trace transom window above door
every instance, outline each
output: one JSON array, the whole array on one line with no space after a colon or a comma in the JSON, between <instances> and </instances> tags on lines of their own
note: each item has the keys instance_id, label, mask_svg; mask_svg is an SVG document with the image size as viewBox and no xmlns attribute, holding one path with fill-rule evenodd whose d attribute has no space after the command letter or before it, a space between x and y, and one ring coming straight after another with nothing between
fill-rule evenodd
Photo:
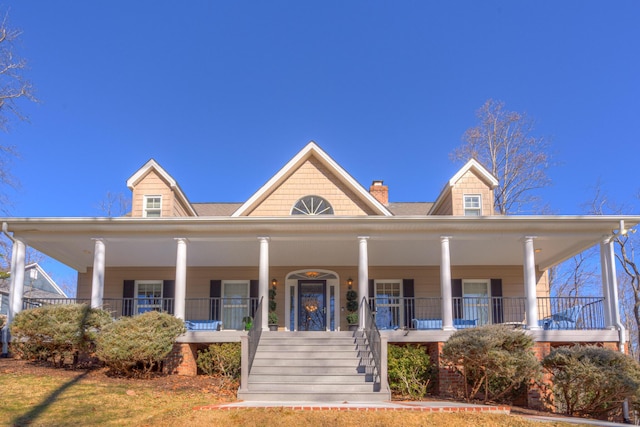
<instances>
[{"instance_id":1,"label":"transom window above door","mask_svg":"<svg viewBox=\"0 0 640 427\"><path fill-rule=\"evenodd\" d=\"M309 195L298 200L293 207L291 211L291 215L332 215L334 212L332 206L324 198L313 195Z\"/></svg>"}]
</instances>

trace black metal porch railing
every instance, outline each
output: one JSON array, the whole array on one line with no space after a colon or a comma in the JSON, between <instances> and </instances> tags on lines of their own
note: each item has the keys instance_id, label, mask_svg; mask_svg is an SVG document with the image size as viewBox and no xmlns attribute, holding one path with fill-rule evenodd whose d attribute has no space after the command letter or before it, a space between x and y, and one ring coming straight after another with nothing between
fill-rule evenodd
<instances>
[{"instance_id":1,"label":"black metal porch railing","mask_svg":"<svg viewBox=\"0 0 640 427\"><path fill-rule=\"evenodd\" d=\"M545 329L575 329L582 330L605 329L604 302L604 298L600 297L538 297L537 304L539 316L539 325Z\"/></svg>"},{"instance_id":2,"label":"black metal porch railing","mask_svg":"<svg viewBox=\"0 0 640 427\"><path fill-rule=\"evenodd\" d=\"M376 388L379 388L381 384L382 374L382 362L381 358L382 344L380 333L376 324L375 317L369 306L366 299L363 297L361 304L362 309L361 311L364 315L364 334L371 353L371 358L360 357L360 361L364 361L370 365L365 366L367 375L371 375ZM369 363L373 362L372 367Z\"/></svg>"},{"instance_id":3,"label":"black metal porch railing","mask_svg":"<svg viewBox=\"0 0 640 427\"><path fill-rule=\"evenodd\" d=\"M185 300L185 320L198 326L197 329L203 330L210 329L217 329L219 324L225 329L240 330L244 329L244 319L248 316L254 318L258 308L258 298L217 297L219 298L190 298ZM160 311L174 314L175 302L173 298L148 298L104 298L102 308L111 313L114 318L137 315L149 311ZM91 304L91 299L73 298L24 298L23 303L23 309L37 308L45 305L76 304Z\"/></svg>"},{"instance_id":4,"label":"black metal porch railing","mask_svg":"<svg viewBox=\"0 0 640 427\"><path fill-rule=\"evenodd\" d=\"M249 372L250 372L260 340L263 327L262 322L262 304L263 302L261 298L256 308L255 316L253 316L253 320L252 325L248 332L249 355L249 361L248 368Z\"/></svg>"},{"instance_id":5,"label":"black metal porch railing","mask_svg":"<svg viewBox=\"0 0 640 427\"><path fill-rule=\"evenodd\" d=\"M214 298L187 298L185 301L185 319L196 323L209 320L217 320L221 322L224 329L236 330L240 330L244 329L244 319L248 316L253 317L253 325L256 321L256 313L260 313L258 308L259 302L258 298L228 297L216 297Z\"/></svg>"},{"instance_id":6,"label":"black metal porch railing","mask_svg":"<svg viewBox=\"0 0 640 427\"><path fill-rule=\"evenodd\" d=\"M442 329L442 297L423 298L413 297L377 297L369 300L369 306L375 317L377 327L381 330L405 329ZM490 324L507 324L517 326L526 325L526 297L454 297L452 301L453 326L459 329ZM539 297L538 302L538 310L539 326L544 329L575 329L588 330L605 328L603 297Z\"/></svg>"},{"instance_id":7,"label":"black metal porch railing","mask_svg":"<svg viewBox=\"0 0 640 427\"><path fill-rule=\"evenodd\" d=\"M41 307L47 305L58 305L81 304L90 304L91 300L90 299L72 298L23 298L23 309L29 309Z\"/></svg>"},{"instance_id":8,"label":"black metal porch railing","mask_svg":"<svg viewBox=\"0 0 640 427\"><path fill-rule=\"evenodd\" d=\"M376 326L379 330L408 329L442 329L442 297L383 297L379 296L369 300L368 306L374 317ZM539 326L544 329L573 330L593 330L605 328L604 301L603 297L538 297L537 301ZM510 324L516 326L526 324L526 299L522 297L457 297L452 299L452 310L454 326L459 329L490 324ZM218 298L189 298L185 300L185 320L199 325L196 329L217 329L219 324L223 329L240 330L244 329L244 317L251 316L255 321L258 310L258 298L216 297ZM111 313L114 318L137 315L152 310L174 314L175 302L173 298L139 298L103 298L103 308ZM23 309L40 307L45 305L83 303L90 304L90 298L24 298Z\"/></svg>"}]
</instances>

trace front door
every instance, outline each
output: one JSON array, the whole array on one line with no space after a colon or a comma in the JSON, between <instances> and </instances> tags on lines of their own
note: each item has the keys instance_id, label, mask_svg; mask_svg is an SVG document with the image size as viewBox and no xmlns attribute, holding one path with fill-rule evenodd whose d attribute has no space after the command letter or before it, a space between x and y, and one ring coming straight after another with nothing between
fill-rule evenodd
<instances>
[{"instance_id":1,"label":"front door","mask_svg":"<svg viewBox=\"0 0 640 427\"><path fill-rule=\"evenodd\" d=\"M298 285L298 326L300 331L326 331L326 305L325 301L326 289L326 281L299 280Z\"/></svg>"}]
</instances>

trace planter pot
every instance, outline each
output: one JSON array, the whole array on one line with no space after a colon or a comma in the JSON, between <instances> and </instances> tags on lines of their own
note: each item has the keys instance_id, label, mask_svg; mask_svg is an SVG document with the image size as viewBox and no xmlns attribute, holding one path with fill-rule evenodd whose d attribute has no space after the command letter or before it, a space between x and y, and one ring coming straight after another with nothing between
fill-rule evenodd
<instances>
[{"instance_id":1,"label":"planter pot","mask_svg":"<svg viewBox=\"0 0 640 427\"><path fill-rule=\"evenodd\" d=\"M348 326L348 330L351 331L356 331L358 330L358 326L360 325L357 324L349 324Z\"/></svg>"},{"instance_id":2,"label":"planter pot","mask_svg":"<svg viewBox=\"0 0 640 427\"><path fill-rule=\"evenodd\" d=\"M270 331L277 331L278 329L278 325L276 324L271 324L269 325L268 326Z\"/></svg>"}]
</instances>

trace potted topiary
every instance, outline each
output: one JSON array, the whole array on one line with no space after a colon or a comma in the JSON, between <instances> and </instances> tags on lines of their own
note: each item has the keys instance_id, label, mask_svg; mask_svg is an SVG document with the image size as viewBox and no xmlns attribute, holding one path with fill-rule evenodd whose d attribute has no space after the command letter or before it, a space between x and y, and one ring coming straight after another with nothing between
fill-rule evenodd
<instances>
[{"instance_id":1,"label":"potted topiary","mask_svg":"<svg viewBox=\"0 0 640 427\"><path fill-rule=\"evenodd\" d=\"M346 317L350 332L358 329L358 323L359 319L358 314L358 295L356 291L350 288L347 292L346 297L347 301L346 305L347 315Z\"/></svg>"},{"instance_id":2,"label":"potted topiary","mask_svg":"<svg viewBox=\"0 0 640 427\"><path fill-rule=\"evenodd\" d=\"M269 306L268 321L269 331L278 331L278 317L276 312L277 304L275 300L276 294L276 286L277 280L273 278L272 282L272 286L269 292Z\"/></svg>"},{"instance_id":3,"label":"potted topiary","mask_svg":"<svg viewBox=\"0 0 640 427\"><path fill-rule=\"evenodd\" d=\"M253 318L250 316L245 316L242 320L244 325L244 329L248 332L251 328L253 323Z\"/></svg>"}]
</instances>

